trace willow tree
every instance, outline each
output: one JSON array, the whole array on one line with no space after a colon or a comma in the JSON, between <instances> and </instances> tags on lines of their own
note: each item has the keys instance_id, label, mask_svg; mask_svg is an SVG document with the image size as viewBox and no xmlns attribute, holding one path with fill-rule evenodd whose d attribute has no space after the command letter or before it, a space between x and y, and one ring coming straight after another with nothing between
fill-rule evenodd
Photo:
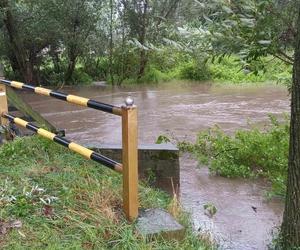
<instances>
[{"instance_id":1,"label":"willow tree","mask_svg":"<svg viewBox=\"0 0 300 250\"><path fill-rule=\"evenodd\" d=\"M1 39L5 49L1 54L1 57L7 59L10 63L13 70L19 75L21 79L30 82L38 81L39 76L37 72L42 60L41 55L46 48L57 38L57 30L52 21L47 14L47 10L44 6L44 1L41 0L25 1L0 0L0 23Z\"/></svg>"},{"instance_id":2,"label":"willow tree","mask_svg":"<svg viewBox=\"0 0 300 250\"><path fill-rule=\"evenodd\" d=\"M52 62L54 66L53 73L59 74L64 70L64 80L69 83L72 82L72 77L79 58L84 56L88 52L89 38L93 33L94 36L98 17L98 12L102 5L102 1L90 0L33 0L29 1L15 0L0 0L0 43L5 47L5 51L1 49L1 58L9 62L15 74L21 80L28 82L40 82L40 68L50 67L49 59L53 59Z\"/></svg>"},{"instance_id":3,"label":"willow tree","mask_svg":"<svg viewBox=\"0 0 300 250\"><path fill-rule=\"evenodd\" d=\"M85 56L83 55L89 51L87 51L88 45L88 40L89 36L95 32L97 20L97 11L101 8L102 4L101 1L87 0L54 0L52 1L44 1L48 2L49 14L52 19L55 20L60 33L59 40L62 44L68 64L64 76L64 81L67 83L72 83L72 77L77 63L80 56Z\"/></svg>"},{"instance_id":4,"label":"willow tree","mask_svg":"<svg viewBox=\"0 0 300 250\"><path fill-rule=\"evenodd\" d=\"M160 44L163 37L168 35L164 32L166 29L166 27L174 25L176 15L178 6L181 0L165 0L161 1L155 0L120 0L121 4L122 14L123 19L124 17L124 22L128 28L129 32L128 36L139 49L139 68L137 73L137 77L141 78L144 74L148 63L149 53L151 45L156 44L154 45Z\"/></svg>"}]
</instances>

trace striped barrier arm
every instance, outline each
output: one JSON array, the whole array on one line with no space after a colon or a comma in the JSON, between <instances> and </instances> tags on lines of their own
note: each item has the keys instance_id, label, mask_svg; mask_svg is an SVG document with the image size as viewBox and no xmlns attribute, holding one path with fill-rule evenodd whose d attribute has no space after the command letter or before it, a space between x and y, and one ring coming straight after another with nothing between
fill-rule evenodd
<instances>
[{"instance_id":1,"label":"striped barrier arm","mask_svg":"<svg viewBox=\"0 0 300 250\"><path fill-rule=\"evenodd\" d=\"M100 154L68 140L44 129L38 127L33 124L21 119L6 113L5 112L2 116L12 122L18 125L28 129L43 137L53 141L70 149L70 150L75 152L85 157L85 158L93 160L109 168L121 173L122 171L122 164L121 164L110 159Z\"/></svg>"},{"instance_id":2,"label":"striped barrier arm","mask_svg":"<svg viewBox=\"0 0 300 250\"><path fill-rule=\"evenodd\" d=\"M122 112L120 107L115 106L108 104L103 103L90 99L74 95L71 95L56 91L41 87L37 87L23 83L15 81L12 81L0 79L0 82L6 85L7 86L19 89L22 89L31 91L41 95L48 96L71 103L81 106L88 107L98 110L113 114L120 116L122 115Z\"/></svg>"}]
</instances>

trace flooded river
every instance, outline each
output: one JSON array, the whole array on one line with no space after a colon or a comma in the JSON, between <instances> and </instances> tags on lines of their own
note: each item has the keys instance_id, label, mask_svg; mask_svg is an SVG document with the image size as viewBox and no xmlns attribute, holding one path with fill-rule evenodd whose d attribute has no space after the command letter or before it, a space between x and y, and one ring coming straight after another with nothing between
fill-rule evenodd
<instances>
[{"instance_id":1,"label":"flooded river","mask_svg":"<svg viewBox=\"0 0 300 250\"><path fill-rule=\"evenodd\" d=\"M70 93L92 98L102 102L118 105L123 104L126 96L130 95L134 98L139 110L139 143L154 143L160 134L170 135L180 139L193 141L198 132L217 124L227 132L232 133L238 128L247 128L250 120L261 125L266 124L268 113L279 115L289 111L289 98L285 87L273 86L238 87L234 86L212 86L208 84L178 83L172 83L156 86L135 86L123 88L97 87L67 88L63 91ZM184 154L181 158L181 198L184 208L191 212L194 226L196 230L210 230L222 245L221 249L265 249L271 238L271 232L274 226L279 226L283 208L282 202L275 200L267 201L264 194L268 187L263 181L233 180L209 175L207 168L199 168L196 161ZM83 143L93 141L116 144L121 142L121 135L120 118L94 110L66 104L65 102L34 95L30 93L24 93L24 96L32 105L38 111L58 128L66 129L67 137ZM211 202L217 207L218 211L215 217L211 219L204 215L203 206L206 202Z\"/></svg>"}]
</instances>

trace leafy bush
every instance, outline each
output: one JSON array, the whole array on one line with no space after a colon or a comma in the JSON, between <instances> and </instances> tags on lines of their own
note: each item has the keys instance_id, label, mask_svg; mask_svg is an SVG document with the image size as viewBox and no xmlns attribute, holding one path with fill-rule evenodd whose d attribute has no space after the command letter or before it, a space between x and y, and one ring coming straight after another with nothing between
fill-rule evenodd
<instances>
[{"instance_id":1,"label":"leafy bush","mask_svg":"<svg viewBox=\"0 0 300 250\"><path fill-rule=\"evenodd\" d=\"M154 53L150 56L145 74L141 79L137 80L136 76L136 72L132 72L130 76L124 81L125 84L130 83L136 83L140 82L147 83L155 83L177 79L201 81L210 80L217 82L227 83L254 83L270 81L288 85L291 79L291 73L292 69L290 65L285 64L279 60L271 57L267 57L250 64L243 63L239 58L235 56L225 57L217 62L213 60L209 60L205 62L201 58L197 60L191 56L181 54L177 52L171 54L164 51L161 54ZM137 64L138 60L134 63Z\"/></svg>"},{"instance_id":2,"label":"leafy bush","mask_svg":"<svg viewBox=\"0 0 300 250\"><path fill-rule=\"evenodd\" d=\"M148 83L157 83L161 81L168 81L172 79L166 74L167 73L162 72L154 67L149 67L146 71L145 75L139 80L139 82Z\"/></svg>"},{"instance_id":3,"label":"leafy bush","mask_svg":"<svg viewBox=\"0 0 300 250\"><path fill-rule=\"evenodd\" d=\"M86 73L92 78L97 81L100 80L104 80L108 77L109 67L109 62L108 57L97 57L93 58L89 58L84 61L83 66L83 71Z\"/></svg>"},{"instance_id":4,"label":"leafy bush","mask_svg":"<svg viewBox=\"0 0 300 250\"><path fill-rule=\"evenodd\" d=\"M214 62L210 63L209 68L211 72L213 80L218 81L222 81L235 83L248 82L261 82L266 80L265 75L260 72L254 72L249 68L243 68L243 66L237 58L231 57L227 57L222 59L222 61L218 62Z\"/></svg>"},{"instance_id":5,"label":"leafy bush","mask_svg":"<svg viewBox=\"0 0 300 250\"><path fill-rule=\"evenodd\" d=\"M270 57L266 57L258 61L247 64L243 63L240 59L234 56L225 57L217 62L213 61L208 62L210 72L214 81L228 82L233 83L260 82L270 81L274 81L278 83L289 84L291 79L292 71L292 66L288 65L277 59Z\"/></svg>"},{"instance_id":6,"label":"leafy bush","mask_svg":"<svg viewBox=\"0 0 300 250\"><path fill-rule=\"evenodd\" d=\"M84 72L82 68L76 68L74 71L74 72L72 76L72 82L74 85L78 85L91 84L93 80L92 77L91 77L85 72Z\"/></svg>"},{"instance_id":7,"label":"leafy bush","mask_svg":"<svg viewBox=\"0 0 300 250\"><path fill-rule=\"evenodd\" d=\"M204 63L197 63L193 61L191 61L189 62L184 64L179 67L179 77L180 79L191 80L202 81L211 79L211 75L209 70L206 64Z\"/></svg>"},{"instance_id":8,"label":"leafy bush","mask_svg":"<svg viewBox=\"0 0 300 250\"><path fill-rule=\"evenodd\" d=\"M186 142L178 144L181 149L192 152L198 159L202 163L209 164L209 170L216 174L227 177L243 177L243 178L260 176L265 177L272 182L274 195L285 195L285 184L288 162L289 128L288 119L283 123L279 123L274 117L270 116L271 126L262 131L256 128L249 130L237 130L233 137L226 134L219 128L215 127L204 132L199 133L196 143L192 144Z\"/></svg>"}]
</instances>

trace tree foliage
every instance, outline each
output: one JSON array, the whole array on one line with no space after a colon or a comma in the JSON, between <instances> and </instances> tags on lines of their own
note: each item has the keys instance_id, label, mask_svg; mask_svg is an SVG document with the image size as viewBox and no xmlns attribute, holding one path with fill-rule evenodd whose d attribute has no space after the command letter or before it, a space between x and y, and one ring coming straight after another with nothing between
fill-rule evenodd
<instances>
[{"instance_id":1,"label":"tree foliage","mask_svg":"<svg viewBox=\"0 0 300 250\"><path fill-rule=\"evenodd\" d=\"M247 67L251 62L270 55L279 59L287 64L292 65L294 60L292 52L295 44L297 9L297 1L249 0L251 1L241 0L231 1L227 0L215 1L187 1L186 5L193 9L189 18L184 17L184 20L178 30L181 39L174 41L186 50L198 55L203 58L221 59L225 56L232 55L238 55L242 63ZM183 15L186 12L182 11Z\"/></svg>"},{"instance_id":2,"label":"tree foliage","mask_svg":"<svg viewBox=\"0 0 300 250\"><path fill-rule=\"evenodd\" d=\"M118 83L130 75L135 75L139 78L144 75L151 52L159 46L163 37L168 37L169 29L174 27L175 15L180 0L166 0L162 1L152 0L141 0L137 1L125 0L96 1L92 0L77 0L73 1L51 0L47 1L43 0L25 1L2 0L0 4L1 17L0 22L1 35L0 46L0 56L5 63L7 72L10 72L9 76L29 82L37 82L52 83L56 81L71 83L76 81L76 71L88 72L91 77L101 79L109 79L109 75L116 77Z\"/></svg>"}]
</instances>

